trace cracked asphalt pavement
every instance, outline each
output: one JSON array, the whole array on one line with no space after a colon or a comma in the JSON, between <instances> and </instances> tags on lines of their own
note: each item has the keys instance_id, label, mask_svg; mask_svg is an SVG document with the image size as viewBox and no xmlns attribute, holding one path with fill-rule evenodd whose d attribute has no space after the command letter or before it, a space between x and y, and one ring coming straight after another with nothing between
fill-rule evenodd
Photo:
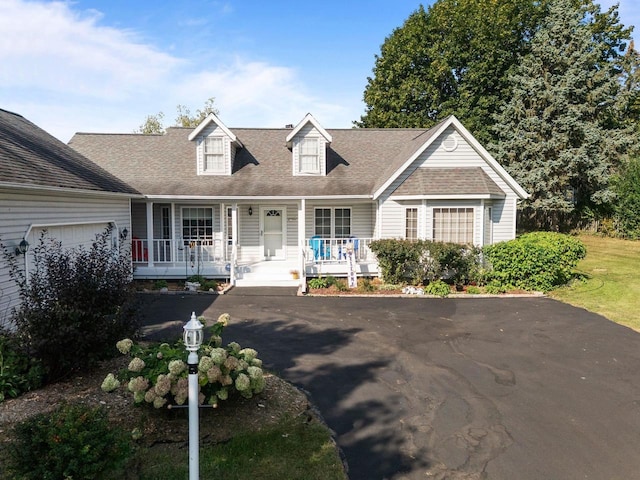
<instances>
[{"instance_id":1,"label":"cracked asphalt pavement","mask_svg":"<svg viewBox=\"0 0 640 480\"><path fill-rule=\"evenodd\" d=\"M237 288L224 295L145 295L146 333L150 338L163 339L179 335L192 310L214 322L220 313L229 312L233 321L223 334L225 343L232 341L257 349L266 367L308 392L333 432L348 461L350 480L402 479L505 480L640 479L640 334L581 309L546 298L450 299L358 297L297 297L292 290L273 288Z\"/></svg>"}]
</instances>

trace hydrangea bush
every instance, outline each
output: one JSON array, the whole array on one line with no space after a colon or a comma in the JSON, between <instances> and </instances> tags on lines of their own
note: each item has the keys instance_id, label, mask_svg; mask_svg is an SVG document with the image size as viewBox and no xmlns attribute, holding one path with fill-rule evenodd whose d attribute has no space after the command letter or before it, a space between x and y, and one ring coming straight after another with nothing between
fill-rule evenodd
<instances>
[{"instance_id":1,"label":"hydrangea bush","mask_svg":"<svg viewBox=\"0 0 640 480\"><path fill-rule=\"evenodd\" d=\"M128 367L117 375L109 373L102 383L102 389L107 392L114 391L124 383L132 394L136 404L149 404L156 408L172 405L184 405L188 398L188 377L187 354L182 339L173 345L166 343L143 346L127 338L116 343L117 349L123 354L131 357ZM250 398L264 389L265 383L261 362L255 349L243 348L236 342L229 343L226 347L222 347L221 333L231 319L227 313L221 315L212 327L209 342L200 347L198 369L199 403L217 406L219 401L226 400L236 393L246 398ZM206 320L201 316L199 320L204 324Z\"/></svg>"}]
</instances>

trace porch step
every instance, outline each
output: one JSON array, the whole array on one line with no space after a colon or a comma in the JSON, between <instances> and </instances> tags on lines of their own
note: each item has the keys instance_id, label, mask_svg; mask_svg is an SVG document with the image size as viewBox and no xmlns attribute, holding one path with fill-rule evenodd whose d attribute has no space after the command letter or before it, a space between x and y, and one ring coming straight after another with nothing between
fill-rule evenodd
<instances>
[{"instance_id":1,"label":"porch step","mask_svg":"<svg viewBox=\"0 0 640 480\"><path fill-rule=\"evenodd\" d=\"M300 280L292 278L291 270L296 269L296 265L294 262L276 261L267 261L243 265L238 265L238 273L236 279L236 286L241 287L271 286L288 287L295 287L300 284Z\"/></svg>"}]
</instances>

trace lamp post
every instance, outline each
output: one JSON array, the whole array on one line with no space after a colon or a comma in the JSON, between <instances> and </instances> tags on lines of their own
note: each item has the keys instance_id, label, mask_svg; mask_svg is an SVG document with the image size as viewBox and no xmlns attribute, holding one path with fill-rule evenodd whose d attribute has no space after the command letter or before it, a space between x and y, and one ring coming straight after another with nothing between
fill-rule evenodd
<instances>
[{"instance_id":1,"label":"lamp post","mask_svg":"<svg viewBox=\"0 0 640 480\"><path fill-rule=\"evenodd\" d=\"M189 480L199 480L199 423L198 410L199 406L198 377L198 368L199 358L197 352L202 344L203 340L203 325L197 318L194 311L190 320L184 327L184 332L183 336L186 349L189 353L187 362L189 375L188 380L189 433Z\"/></svg>"}]
</instances>

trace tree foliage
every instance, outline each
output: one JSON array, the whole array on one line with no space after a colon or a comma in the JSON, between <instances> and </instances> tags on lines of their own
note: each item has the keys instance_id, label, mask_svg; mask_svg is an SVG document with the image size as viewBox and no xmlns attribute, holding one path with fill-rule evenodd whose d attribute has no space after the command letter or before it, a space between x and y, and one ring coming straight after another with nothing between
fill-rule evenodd
<instances>
[{"instance_id":1,"label":"tree foliage","mask_svg":"<svg viewBox=\"0 0 640 480\"><path fill-rule=\"evenodd\" d=\"M615 191L618 197L615 207L615 216L618 232L627 238L636 239L640 239L640 158L633 158L622 170L615 183Z\"/></svg>"},{"instance_id":2,"label":"tree foliage","mask_svg":"<svg viewBox=\"0 0 640 480\"><path fill-rule=\"evenodd\" d=\"M517 63L519 56L528 50L527 42L544 11L545 1L535 2L528 0L438 0L426 12L422 6L408 18L402 27L398 28L385 40L364 93L366 112L356 124L362 127L428 127L454 113L482 141L489 137L487 120L500 104L507 88L506 74Z\"/></svg>"},{"instance_id":3,"label":"tree foliage","mask_svg":"<svg viewBox=\"0 0 640 480\"><path fill-rule=\"evenodd\" d=\"M365 113L355 125L362 127L430 127L451 114L455 114L482 143L497 139L492 129L495 114L499 113L503 104L512 97L513 85L509 79L524 57L531 51L533 37L549 16L553 0L438 0L427 10L421 7L409 16L405 23L385 39L364 92ZM593 0L570 0L566 7L571 11L580 10L593 42L600 46L597 64L615 77L623 71L624 53L632 30L623 26L620 22L616 5L604 12ZM610 121L628 121L628 117L612 117Z\"/></svg>"},{"instance_id":4,"label":"tree foliage","mask_svg":"<svg viewBox=\"0 0 640 480\"><path fill-rule=\"evenodd\" d=\"M192 114L190 109L183 105L176 105L177 115L173 126L195 128L211 113L218 115L219 111L214 105L215 101L215 97L210 97L205 103L202 109L198 109ZM133 132L144 134L162 134L166 131L163 123L165 114L162 111L154 115L148 115L143 123Z\"/></svg>"},{"instance_id":5,"label":"tree foliage","mask_svg":"<svg viewBox=\"0 0 640 480\"><path fill-rule=\"evenodd\" d=\"M615 116L615 99L619 85L612 64L603 60L609 56L610 44L593 35L585 16L585 10L574 6L573 0L554 0L544 22L531 40L531 49L510 79L513 91L511 99L497 116L494 130L499 141L490 147L496 154L497 158L531 195L528 205L537 209L567 211L601 207L614 198L609 183L621 155L627 150L633 139L628 129L620 128L610 120Z\"/></svg>"}]
</instances>

